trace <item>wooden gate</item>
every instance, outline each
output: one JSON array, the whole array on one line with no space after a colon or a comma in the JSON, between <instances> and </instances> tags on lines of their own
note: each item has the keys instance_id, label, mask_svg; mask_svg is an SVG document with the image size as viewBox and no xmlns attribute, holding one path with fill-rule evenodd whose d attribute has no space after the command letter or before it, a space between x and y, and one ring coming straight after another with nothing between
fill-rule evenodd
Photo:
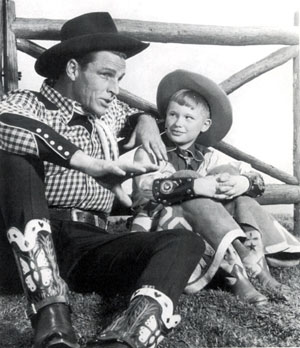
<instances>
[{"instance_id":1,"label":"wooden gate","mask_svg":"<svg viewBox=\"0 0 300 348\"><path fill-rule=\"evenodd\" d=\"M284 45L284 47L278 50L229 77L220 85L228 95L248 82L269 71L293 59L293 120L294 124L293 145L293 176L246 153L223 141L218 144L215 148L235 159L245 161L257 170L279 180L283 184L267 184L265 194L257 200L262 204L294 204L294 233L300 236L300 115L299 42L299 15L295 14L294 25L286 28L272 27L232 27L153 22L121 19L114 19L119 31L141 40L153 42L203 45L247 46L252 45ZM17 49L36 58L43 52L44 48L36 44L30 40L59 40L59 31L65 20L45 19L16 18L14 2L10 0L0 0L0 57L0 68L2 72L0 84L0 95L14 89L18 88L18 80L20 76L18 70ZM157 114L157 109L154 105L135 95L125 90L121 90L120 99L135 107Z\"/></svg>"}]
</instances>

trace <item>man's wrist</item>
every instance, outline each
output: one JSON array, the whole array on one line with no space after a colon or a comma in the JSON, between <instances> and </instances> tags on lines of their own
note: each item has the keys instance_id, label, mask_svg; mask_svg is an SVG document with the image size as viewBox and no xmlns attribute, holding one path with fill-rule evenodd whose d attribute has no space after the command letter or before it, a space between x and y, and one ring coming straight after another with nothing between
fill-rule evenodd
<instances>
[{"instance_id":1,"label":"man's wrist","mask_svg":"<svg viewBox=\"0 0 300 348\"><path fill-rule=\"evenodd\" d=\"M147 113L143 113L138 116L138 121L140 120L149 119L149 118L156 121L154 122L158 122L157 121L156 115L155 117L154 115Z\"/></svg>"},{"instance_id":2,"label":"man's wrist","mask_svg":"<svg viewBox=\"0 0 300 348\"><path fill-rule=\"evenodd\" d=\"M90 167L92 158L86 154L81 150L77 150L73 155L70 160L70 167L73 169L75 169L85 173L87 173L87 169Z\"/></svg>"}]
</instances>

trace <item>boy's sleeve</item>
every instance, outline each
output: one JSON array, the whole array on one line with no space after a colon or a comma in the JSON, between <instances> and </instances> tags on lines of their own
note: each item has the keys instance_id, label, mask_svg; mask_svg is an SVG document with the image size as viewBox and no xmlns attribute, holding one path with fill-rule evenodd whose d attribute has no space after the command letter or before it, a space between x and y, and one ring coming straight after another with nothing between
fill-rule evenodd
<instances>
[{"instance_id":1,"label":"boy's sleeve","mask_svg":"<svg viewBox=\"0 0 300 348\"><path fill-rule=\"evenodd\" d=\"M152 188L153 197L155 201L164 205L170 205L179 203L183 201L195 198L196 196L193 189L194 183L194 178L163 178L154 180Z\"/></svg>"},{"instance_id":2,"label":"boy's sleeve","mask_svg":"<svg viewBox=\"0 0 300 348\"><path fill-rule=\"evenodd\" d=\"M249 171L251 172L245 172L241 175L246 176L249 181L249 187L247 191L243 194L249 196L254 198L262 196L265 190L265 185L264 180L261 174L258 173L253 171Z\"/></svg>"}]
</instances>

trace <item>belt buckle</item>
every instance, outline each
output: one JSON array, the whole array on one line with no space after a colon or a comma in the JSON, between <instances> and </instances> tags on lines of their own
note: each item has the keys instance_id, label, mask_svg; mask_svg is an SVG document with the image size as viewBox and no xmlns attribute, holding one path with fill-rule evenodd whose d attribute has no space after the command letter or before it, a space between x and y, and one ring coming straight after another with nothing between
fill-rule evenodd
<instances>
[{"instance_id":1,"label":"belt buckle","mask_svg":"<svg viewBox=\"0 0 300 348\"><path fill-rule=\"evenodd\" d=\"M95 224L96 227L100 227L100 219L97 215L93 215L94 220Z\"/></svg>"},{"instance_id":2,"label":"belt buckle","mask_svg":"<svg viewBox=\"0 0 300 348\"><path fill-rule=\"evenodd\" d=\"M79 221L78 214L79 213L81 212L79 209L73 208L71 210L71 215L72 221L77 222Z\"/></svg>"},{"instance_id":3,"label":"belt buckle","mask_svg":"<svg viewBox=\"0 0 300 348\"><path fill-rule=\"evenodd\" d=\"M94 215L95 223L96 226L103 229L103 230L107 231L108 225L108 220L106 220L96 215Z\"/></svg>"}]
</instances>

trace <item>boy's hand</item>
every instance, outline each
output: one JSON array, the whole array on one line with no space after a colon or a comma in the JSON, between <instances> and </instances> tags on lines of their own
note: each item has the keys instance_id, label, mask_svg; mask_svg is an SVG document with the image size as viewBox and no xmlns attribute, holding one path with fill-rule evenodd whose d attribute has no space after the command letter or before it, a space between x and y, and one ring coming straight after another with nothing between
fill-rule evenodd
<instances>
[{"instance_id":1,"label":"boy's hand","mask_svg":"<svg viewBox=\"0 0 300 348\"><path fill-rule=\"evenodd\" d=\"M231 175L227 173L225 173L216 176L216 181L217 181L219 185L218 186L217 193L214 198L222 200L223 199L232 199L236 197L241 195L247 191L249 187L249 181L245 176L239 175Z\"/></svg>"},{"instance_id":2,"label":"boy's hand","mask_svg":"<svg viewBox=\"0 0 300 348\"><path fill-rule=\"evenodd\" d=\"M216 181L216 176L212 176L208 176L194 179L194 187L193 187L195 195L207 196L205 197L215 198L216 195L218 191L219 184L217 180Z\"/></svg>"}]
</instances>

